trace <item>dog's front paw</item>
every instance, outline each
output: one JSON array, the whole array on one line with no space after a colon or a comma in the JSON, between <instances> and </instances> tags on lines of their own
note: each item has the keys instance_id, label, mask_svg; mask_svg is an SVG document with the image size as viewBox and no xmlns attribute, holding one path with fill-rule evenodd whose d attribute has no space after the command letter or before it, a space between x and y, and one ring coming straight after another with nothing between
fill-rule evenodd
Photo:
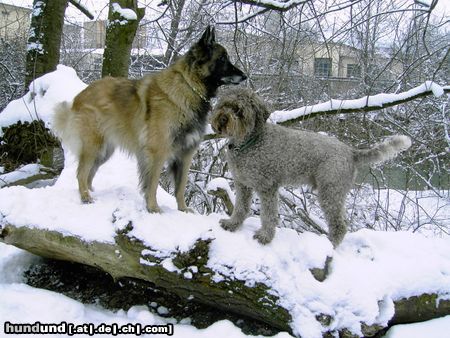
<instances>
[{"instance_id":1,"label":"dog's front paw","mask_svg":"<svg viewBox=\"0 0 450 338\"><path fill-rule=\"evenodd\" d=\"M156 214L157 213L162 213L162 209L158 206L157 205L155 206L147 206L147 211L150 213Z\"/></svg>"},{"instance_id":2,"label":"dog's front paw","mask_svg":"<svg viewBox=\"0 0 450 338\"><path fill-rule=\"evenodd\" d=\"M241 224L234 222L230 219L221 219L219 222L222 228L225 230L233 232L237 230L240 226Z\"/></svg>"},{"instance_id":3,"label":"dog's front paw","mask_svg":"<svg viewBox=\"0 0 450 338\"><path fill-rule=\"evenodd\" d=\"M259 243L264 245L269 243L273 240L275 233L275 229L264 229L262 228L257 231L256 232L253 237L259 242Z\"/></svg>"},{"instance_id":4,"label":"dog's front paw","mask_svg":"<svg viewBox=\"0 0 450 338\"><path fill-rule=\"evenodd\" d=\"M193 209L188 207L183 207L185 208L178 208L178 210L186 213L194 214L198 213Z\"/></svg>"},{"instance_id":5,"label":"dog's front paw","mask_svg":"<svg viewBox=\"0 0 450 338\"><path fill-rule=\"evenodd\" d=\"M83 204L90 204L94 203L94 199L92 198L88 192L84 192L86 193L82 193L80 197L81 197L81 200Z\"/></svg>"}]
</instances>

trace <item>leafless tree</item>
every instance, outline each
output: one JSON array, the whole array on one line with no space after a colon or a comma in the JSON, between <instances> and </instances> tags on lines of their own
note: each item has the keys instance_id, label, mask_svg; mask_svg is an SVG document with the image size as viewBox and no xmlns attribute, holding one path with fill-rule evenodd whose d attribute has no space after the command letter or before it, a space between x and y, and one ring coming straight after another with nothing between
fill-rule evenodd
<instances>
[{"instance_id":1,"label":"leafless tree","mask_svg":"<svg viewBox=\"0 0 450 338\"><path fill-rule=\"evenodd\" d=\"M61 37L63 26L65 10L68 4L67 0L58 1L34 0L31 21L30 32L28 40L27 51L26 74L25 87L28 88L28 86L34 79L54 70L59 61Z\"/></svg>"},{"instance_id":2,"label":"leafless tree","mask_svg":"<svg viewBox=\"0 0 450 338\"><path fill-rule=\"evenodd\" d=\"M103 56L102 76L128 76L129 63L133 40L134 40L139 23L145 13L145 8L139 8L136 0L111 0L109 8L108 23L106 33L105 48ZM128 10L135 14L130 17L124 17L123 10Z\"/></svg>"}]
</instances>

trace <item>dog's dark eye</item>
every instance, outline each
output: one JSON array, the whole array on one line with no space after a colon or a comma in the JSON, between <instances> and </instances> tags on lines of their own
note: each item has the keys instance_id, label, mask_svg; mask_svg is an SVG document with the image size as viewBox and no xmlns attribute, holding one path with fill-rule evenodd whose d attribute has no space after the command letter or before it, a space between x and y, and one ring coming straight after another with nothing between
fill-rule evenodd
<instances>
[{"instance_id":1,"label":"dog's dark eye","mask_svg":"<svg viewBox=\"0 0 450 338\"><path fill-rule=\"evenodd\" d=\"M219 59L220 61L225 62L227 61L227 56L224 54L223 53Z\"/></svg>"},{"instance_id":2,"label":"dog's dark eye","mask_svg":"<svg viewBox=\"0 0 450 338\"><path fill-rule=\"evenodd\" d=\"M219 119L219 124L223 126L224 125L226 125L228 121L228 117L226 115L222 115Z\"/></svg>"}]
</instances>

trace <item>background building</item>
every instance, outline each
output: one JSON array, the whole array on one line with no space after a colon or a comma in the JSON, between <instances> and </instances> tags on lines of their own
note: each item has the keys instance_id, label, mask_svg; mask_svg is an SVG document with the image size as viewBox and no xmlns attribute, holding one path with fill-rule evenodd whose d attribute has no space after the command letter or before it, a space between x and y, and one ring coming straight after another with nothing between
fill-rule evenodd
<instances>
[{"instance_id":1,"label":"background building","mask_svg":"<svg viewBox=\"0 0 450 338\"><path fill-rule=\"evenodd\" d=\"M30 25L31 9L2 3L0 3L0 38L7 40L12 40L16 38L27 39L28 30Z\"/></svg>"}]
</instances>

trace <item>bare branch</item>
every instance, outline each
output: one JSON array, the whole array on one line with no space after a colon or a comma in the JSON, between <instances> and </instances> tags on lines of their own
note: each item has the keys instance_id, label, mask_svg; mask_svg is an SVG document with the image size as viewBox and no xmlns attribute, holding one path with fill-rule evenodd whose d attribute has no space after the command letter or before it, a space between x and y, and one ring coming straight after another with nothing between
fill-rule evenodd
<instances>
[{"instance_id":1,"label":"bare branch","mask_svg":"<svg viewBox=\"0 0 450 338\"><path fill-rule=\"evenodd\" d=\"M79 10L84 14L91 20L95 19L94 18L94 15L84 6L80 4L79 0L69 0L70 5L71 4Z\"/></svg>"}]
</instances>

